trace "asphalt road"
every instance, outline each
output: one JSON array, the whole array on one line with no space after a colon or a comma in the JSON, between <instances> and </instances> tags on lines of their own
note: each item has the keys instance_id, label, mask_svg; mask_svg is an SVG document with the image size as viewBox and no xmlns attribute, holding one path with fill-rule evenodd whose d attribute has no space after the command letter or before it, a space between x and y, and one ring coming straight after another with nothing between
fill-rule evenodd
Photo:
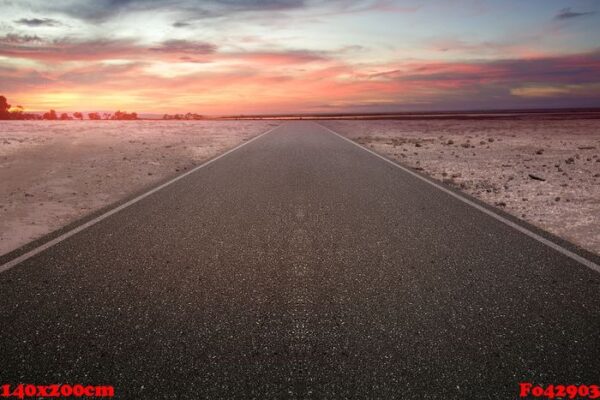
<instances>
[{"instance_id":1,"label":"asphalt road","mask_svg":"<svg viewBox=\"0 0 600 400\"><path fill-rule=\"evenodd\" d=\"M138 399L209 398L375 398L516 399L519 381L546 384L600 383L600 274L343 140L313 122L290 122L106 219L0 274L0 383L74 383L114 385L117 398Z\"/></svg>"}]
</instances>

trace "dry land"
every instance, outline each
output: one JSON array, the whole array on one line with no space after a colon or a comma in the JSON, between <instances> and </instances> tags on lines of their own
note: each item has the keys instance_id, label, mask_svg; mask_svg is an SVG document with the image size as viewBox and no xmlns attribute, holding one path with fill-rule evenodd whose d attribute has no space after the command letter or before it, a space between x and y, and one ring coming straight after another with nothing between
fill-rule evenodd
<instances>
[{"instance_id":1,"label":"dry land","mask_svg":"<svg viewBox=\"0 0 600 400\"><path fill-rule=\"evenodd\" d=\"M441 120L430 119L321 121L327 126L367 147L462 190L488 203L600 255L600 119L558 119L518 117L513 119ZM177 175L230 148L279 124L273 121L67 121L63 122L19 121L0 122L0 254L4 254L94 211L172 176Z\"/></svg>"},{"instance_id":2,"label":"dry land","mask_svg":"<svg viewBox=\"0 0 600 400\"><path fill-rule=\"evenodd\" d=\"M541 117L521 117L516 119L438 120L324 121L323 124L357 142L414 169L421 171L447 184L460 189L484 201L600 255L600 120L571 118L558 120Z\"/></svg>"},{"instance_id":3,"label":"dry land","mask_svg":"<svg viewBox=\"0 0 600 400\"><path fill-rule=\"evenodd\" d=\"M33 121L7 121L0 124L0 256L94 211L167 178L181 173L279 124L267 121L75 121L55 122Z\"/></svg>"}]
</instances>

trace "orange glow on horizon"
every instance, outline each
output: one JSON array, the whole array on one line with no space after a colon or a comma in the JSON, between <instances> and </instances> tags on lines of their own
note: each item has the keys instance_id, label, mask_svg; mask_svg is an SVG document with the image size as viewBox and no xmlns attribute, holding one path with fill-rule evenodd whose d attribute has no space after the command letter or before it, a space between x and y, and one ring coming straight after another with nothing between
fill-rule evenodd
<instances>
[{"instance_id":1,"label":"orange glow on horizon","mask_svg":"<svg viewBox=\"0 0 600 400\"><path fill-rule=\"evenodd\" d=\"M332 112L376 112L527 107L586 107L600 102L600 53L593 39L600 14L592 10L560 14L560 8L527 2L491 2L483 9L472 10L473 2L459 2L451 7L441 0L415 7L402 0L376 1L260 1L202 2L187 0L177 2L140 0L105 2L83 0L76 2L59 2L48 9L42 2L5 2L0 20L0 95L6 96L10 104L19 104L36 113L53 109L60 112L113 112L117 110L154 114L190 112L207 115ZM497 18L512 9L515 18Z\"/></svg>"}]
</instances>

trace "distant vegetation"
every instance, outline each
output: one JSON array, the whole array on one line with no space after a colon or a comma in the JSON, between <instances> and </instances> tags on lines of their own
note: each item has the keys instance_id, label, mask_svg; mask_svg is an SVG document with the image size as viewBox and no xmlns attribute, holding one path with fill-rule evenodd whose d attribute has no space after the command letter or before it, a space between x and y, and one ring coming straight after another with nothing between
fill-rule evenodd
<instances>
[{"instance_id":1,"label":"distant vegetation","mask_svg":"<svg viewBox=\"0 0 600 400\"><path fill-rule=\"evenodd\" d=\"M135 112L129 113L120 111L116 111L111 117L110 115L110 119L117 120L137 120L138 118L137 113Z\"/></svg>"},{"instance_id":2,"label":"distant vegetation","mask_svg":"<svg viewBox=\"0 0 600 400\"><path fill-rule=\"evenodd\" d=\"M57 114L56 110L50 110L42 114L25 113L23 107L18 105L13 107L8 102L5 96L0 96L0 120L80 120L84 120L84 114L80 112L75 112L70 115L66 113ZM87 114L89 120L137 120L138 116L136 112L128 113L120 110L113 113L102 113L92 112Z\"/></svg>"},{"instance_id":3,"label":"distant vegetation","mask_svg":"<svg viewBox=\"0 0 600 400\"><path fill-rule=\"evenodd\" d=\"M24 113L24 110L22 106L18 106L12 107L8 102L5 96L0 96L0 120L10 120L14 119L18 120L29 119L39 119L39 116L34 114L28 114Z\"/></svg>"},{"instance_id":4,"label":"distant vegetation","mask_svg":"<svg viewBox=\"0 0 600 400\"><path fill-rule=\"evenodd\" d=\"M172 114L174 115L164 114L164 115L162 119L165 120L200 120L206 118L202 115L201 115L194 113L189 113L185 114Z\"/></svg>"}]
</instances>

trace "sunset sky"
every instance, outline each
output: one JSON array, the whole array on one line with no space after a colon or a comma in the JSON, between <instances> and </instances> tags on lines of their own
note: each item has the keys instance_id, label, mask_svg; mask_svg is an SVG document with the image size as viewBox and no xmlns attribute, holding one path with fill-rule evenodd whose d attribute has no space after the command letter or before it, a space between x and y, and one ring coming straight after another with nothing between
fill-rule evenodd
<instances>
[{"instance_id":1,"label":"sunset sky","mask_svg":"<svg viewBox=\"0 0 600 400\"><path fill-rule=\"evenodd\" d=\"M61 111L113 111L117 109L147 113L197 112L203 114L346 112L392 112L397 111L600 106L600 1L531 0L503 1L458 0L435 1L351 0L231 0L217 1L169 0L92 0L14 1L0 0L0 91L13 105L20 104L31 112L54 108Z\"/></svg>"}]
</instances>

